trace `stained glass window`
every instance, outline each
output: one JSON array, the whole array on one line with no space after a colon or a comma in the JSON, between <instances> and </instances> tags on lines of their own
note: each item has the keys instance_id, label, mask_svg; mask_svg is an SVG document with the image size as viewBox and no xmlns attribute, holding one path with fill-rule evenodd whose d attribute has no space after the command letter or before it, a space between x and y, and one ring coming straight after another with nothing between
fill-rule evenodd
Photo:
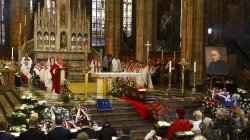
<instances>
[{"instance_id":1,"label":"stained glass window","mask_svg":"<svg viewBox=\"0 0 250 140\"><path fill-rule=\"evenodd\" d=\"M33 19L33 0L30 0L30 19Z\"/></svg>"},{"instance_id":2,"label":"stained glass window","mask_svg":"<svg viewBox=\"0 0 250 140\"><path fill-rule=\"evenodd\" d=\"M123 29L126 34L128 37L131 36L132 30L132 0L123 0Z\"/></svg>"},{"instance_id":3,"label":"stained glass window","mask_svg":"<svg viewBox=\"0 0 250 140\"><path fill-rule=\"evenodd\" d=\"M51 17L55 18L56 13L56 9L55 8L56 4L55 0L47 0L47 4L48 12Z\"/></svg>"},{"instance_id":4,"label":"stained glass window","mask_svg":"<svg viewBox=\"0 0 250 140\"><path fill-rule=\"evenodd\" d=\"M92 0L92 46L104 46L105 44L104 38L105 34L105 0Z\"/></svg>"},{"instance_id":5,"label":"stained glass window","mask_svg":"<svg viewBox=\"0 0 250 140\"><path fill-rule=\"evenodd\" d=\"M5 45L5 32L4 17L4 7L5 5L4 0L1 0L0 11L1 16L0 23L1 27L0 25L0 37L1 41L0 39L0 45L2 45L0 46Z\"/></svg>"}]
</instances>

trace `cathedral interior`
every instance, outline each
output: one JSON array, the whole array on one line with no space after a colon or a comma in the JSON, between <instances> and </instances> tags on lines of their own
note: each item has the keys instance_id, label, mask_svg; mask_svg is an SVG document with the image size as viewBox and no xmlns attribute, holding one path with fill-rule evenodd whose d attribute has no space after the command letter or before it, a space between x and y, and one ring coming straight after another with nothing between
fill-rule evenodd
<instances>
[{"instance_id":1,"label":"cathedral interior","mask_svg":"<svg viewBox=\"0 0 250 140\"><path fill-rule=\"evenodd\" d=\"M131 136L135 139L143 139L151 129L157 130L157 134L166 137L166 132L162 135L159 130L164 131L162 127L156 126L152 118L143 116L131 99L124 101L124 97L118 97L108 94L113 88L107 85L111 83L112 75L107 79L100 74L94 74L90 72L92 62L97 57L100 62L100 71L104 72L104 55L113 58L119 58L123 64L130 63L137 63L148 67L155 63L157 74L151 73L151 77L146 79L145 87L149 96L153 93L153 98L165 102L171 106L173 111L168 114L170 122L175 119L175 108L185 108L189 120L194 119L192 112L198 109L203 109L204 96L214 88L224 89L232 94L237 92L239 88L250 91L250 0L244 0L0 0L0 101L0 120L6 120L11 124L6 114L11 114L15 107L20 107L22 103L21 96L31 94L39 100L45 100L49 103L45 107L54 106L69 108L79 104L83 104L90 109L93 118L101 126L103 118L108 118L113 127L117 129L117 137L121 137L122 123L125 122L131 125ZM34 83L26 83L16 89L15 82L15 73L20 71L22 58L27 54L33 61L32 69L40 62L46 62L50 57L63 58L64 62L68 66L69 72L67 79L74 98L71 102L65 103L61 100L55 100L51 98L51 91L43 89L45 87L34 86ZM100 98L109 98L113 106L113 112L96 112L96 100ZM11 63L11 70L3 69L7 62ZM132 92L133 97L138 92L127 90L124 94ZM221 55L218 62L213 56L217 54ZM241 96L250 99L250 92ZM148 81L152 79L153 88L150 88ZM144 95L138 95L138 98L144 98ZM209 112L204 115L212 116ZM119 112L125 113L123 117ZM145 104L150 102L140 101Z\"/></svg>"}]
</instances>

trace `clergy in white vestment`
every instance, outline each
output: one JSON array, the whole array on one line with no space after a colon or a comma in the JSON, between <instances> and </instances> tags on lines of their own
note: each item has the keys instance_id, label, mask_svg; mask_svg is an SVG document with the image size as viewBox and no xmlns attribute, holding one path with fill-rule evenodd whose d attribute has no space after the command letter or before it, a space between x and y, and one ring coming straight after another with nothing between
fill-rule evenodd
<instances>
[{"instance_id":1,"label":"clergy in white vestment","mask_svg":"<svg viewBox=\"0 0 250 140\"><path fill-rule=\"evenodd\" d=\"M28 84L29 79L31 78L30 69L28 65L28 60L25 60L24 65L22 65L20 70L21 74L21 77L24 83L27 84Z\"/></svg>"},{"instance_id":2,"label":"clergy in white vestment","mask_svg":"<svg viewBox=\"0 0 250 140\"><path fill-rule=\"evenodd\" d=\"M116 58L113 58L111 65L112 63L112 72L120 72L121 68L119 67L121 67L121 63L118 57L114 57Z\"/></svg>"},{"instance_id":3,"label":"clergy in white vestment","mask_svg":"<svg viewBox=\"0 0 250 140\"><path fill-rule=\"evenodd\" d=\"M41 70L41 66L40 63L38 63L34 66L33 70L33 74L32 72L33 76L39 76L40 70Z\"/></svg>"},{"instance_id":4,"label":"clergy in white vestment","mask_svg":"<svg viewBox=\"0 0 250 140\"><path fill-rule=\"evenodd\" d=\"M43 81L44 81L44 74L45 70L46 66L45 68L45 64L46 63L42 62L39 64L41 65L41 69L39 73L40 80Z\"/></svg>"},{"instance_id":5,"label":"clergy in white vestment","mask_svg":"<svg viewBox=\"0 0 250 140\"><path fill-rule=\"evenodd\" d=\"M45 86L47 89L48 90L52 90L52 76L50 72L50 67L51 66L47 65L44 72L44 80Z\"/></svg>"},{"instance_id":6,"label":"clergy in white vestment","mask_svg":"<svg viewBox=\"0 0 250 140\"><path fill-rule=\"evenodd\" d=\"M52 57L48 58L47 63L47 65L51 66L50 67L56 63L57 61L57 60L54 56L50 56Z\"/></svg>"},{"instance_id":7,"label":"clergy in white vestment","mask_svg":"<svg viewBox=\"0 0 250 140\"><path fill-rule=\"evenodd\" d=\"M25 53L25 56L23 58L22 56L21 65L24 65L25 61L29 62L28 63L28 65L29 69L30 69L33 63L32 59L28 56L28 53Z\"/></svg>"},{"instance_id":8,"label":"clergy in white vestment","mask_svg":"<svg viewBox=\"0 0 250 140\"><path fill-rule=\"evenodd\" d=\"M93 60L92 60L90 65L91 71L91 73L94 73L101 72L100 67L100 61L99 61L97 56L95 56Z\"/></svg>"},{"instance_id":9,"label":"clergy in white vestment","mask_svg":"<svg viewBox=\"0 0 250 140\"><path fill-rule=\"evenodd\" d=\"M148 88L153 88L153 83L152 82L151 75L149 74L149 70L148 66L149 68L148 64L143 70L143 72L142 70L144 84L147 85Z\"/></svg>"}]
</instances>

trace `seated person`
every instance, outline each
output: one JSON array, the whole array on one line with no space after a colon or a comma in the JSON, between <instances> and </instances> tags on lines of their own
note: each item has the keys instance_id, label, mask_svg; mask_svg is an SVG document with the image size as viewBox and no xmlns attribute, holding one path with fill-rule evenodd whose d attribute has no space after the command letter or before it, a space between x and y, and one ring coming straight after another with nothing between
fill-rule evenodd
<instances>
[{"instance_id":1,"label":"seated person","mask_svg":"<svg viewBox=\"0 0 250 140\"><path fill-rule=\"evenodd\" d=\"M28 84L28 82L30 79L31 78L30 69L28 65L28 63L29 62L25 61L24 65L21 66L21 71L20 69L21 74L21 78L24 83L27 84Z\"/></svg>"},{"instance_id":2,"label":"seated person","mask_svg":"<svg viewBox=\"0 0 250 140\"><path fill-rule=\"evenodd\" d=\"M89 140L89 137L87 133L83 132L82 132L78 134L76 140Z\"/></svg>"},{"instance_id":3,"label":"seated person","mask_svg":"<svg viewBox=\"0 0 250 140\"><path fill-rule=\"evenodd\" d=\"M63 121L61 116L57 115L55 118L54 129L48 132L47 139L48 140L70 140L70 130L68 129L63 128Z\"/></svg>"},{"instance_id":4,"label":"seated person","mask_svg":"<svg viewBox=\"0 0 250 140\"><path fill-rule=\"evenodd\" d=\"M33 76L39 76L39 73L41 69L41 67L40 63L38 63L34 66L33 71Z\"/></svg>"},{"instance_id":5,"label":"seated person","mask_svg":"<svg viewBox=\"0 0 250 140\"><path fill-rule=\"evenodd\" d=\"M15 136L10 134L7 134L6 132L8 128L8 125L6 121L0 121L0 140L15 140Z\"/></svg>"},{"instance_id":6,"label":"seated person","mask_svg":"<svg viewBox=\"0 0 250 140\"><path fill-rule=\"evenodd\" d=\"M179 108L177 109L176 110L176 117L178 119L174 121L171 125L168 130L168 132L166 136L169 140L173 140L173 135L175 132L182 131L190 131L191 129L191 123L186 119L184 117L186 113L184 110L185 109Z\"/></svg>"},{"instance_id":7,"label":"seated person","mask_svg":"<svg viewBox=\"0 0 250 140\"><path fill-rule=\"evenodd\" d=\"M202 112L199 110L197 110L193 112L193 115L195 118L197 120L192 123L193 125L192 129L191 130L191 131L200 133L200 130L199 125L202 121Z\"/></svg>"},{"instance_id":8,"label":"seated person","mask_svg":"<svg viewBox=\"0 0 250 140\"><path fill-rule=\"evenodd\" d=\"M40 140L45 140L46 137L43 131L41 131L38 127L37 129L38 119L36 116L31 116L28 123L29 125L29 129L26 131L21 133L19 137L19 140L35 140L33 139Z\"/></svg>"},{"instance_id":9,"label":"seated person","mask_svg":"<svg viewBox=\"0 0 250 140\"><path fill-rule=\"evenodd\" d=\"M74 138L76 138L79 133L83 132L87 133L89 138L91 139L95 139L96 138L96 134L95 130L91 129L90 130L89 124L89 120L88 122L87 118L83 118L85 119L80 120L80 125L81 129L78 130L75 134Z\"/></svg>"},{"instance_id":10,"label":"seated person","mask_svg":"<svg viewBox=\"0 0 250 140\"><path fill-rule=\"evenodd\" d=\"M121 137L116 140L130 140L131 138L130 137L130 133L131 129L130 126L126 125L123 125L121 129L122 129L121 133Z\"/></svg>"},{"instance_id":11,"label":"seated person","mask_svg":"<svg viewBox=\"0 0 250 140\"><path fill-rule=\"evenodd\" d=\"M40 65L40 67L41 65L39 74L40 80L41 81L43 81L43 83L45 79L44 79L45 65L47 65L43 62L41 62Z\"/></svg>"},{"instance_id":12,"label":"seated person","mask_svg":"<svg viewBox=\"0 0 250 140\"><path fill-rule=\"evenodd\" d=\"M115 129L111 127L111 125L106 119L105 117L104 123L102 128L99 132L98 139L101 140L109 140L113 138L111 137L117 137L117 134Z\"/></svg>"}]
</instances>

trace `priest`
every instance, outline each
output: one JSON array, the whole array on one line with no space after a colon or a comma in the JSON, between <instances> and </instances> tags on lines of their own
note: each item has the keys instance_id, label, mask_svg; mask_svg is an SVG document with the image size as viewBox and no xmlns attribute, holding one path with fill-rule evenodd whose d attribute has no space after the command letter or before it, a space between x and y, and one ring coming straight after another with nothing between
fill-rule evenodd
<instances>
[{"instance_id":1,"label":"priest","mask_svg":"<svg viewBox=\"0 0 250 140\"><path fill-rule=\"evenodd\" d=\"M95 56L93 60L92 60L90 65L91 71L91 73L94 73L101 72L100 67L100 63L97 56Z\"/></svg>"},{"instance_id":2,"label":"priest","mask_svg":"<svg viewBox=\"0 0 250 140\"><path fill-rule=\"evenodd\" d=\"M49 59L48 57L47 63L50 67L56 63L57 61L57 59L52 55Z\"/></svg>"},{"instance_id":3,"label":"priest","mask_svg":"<svg viewBox=\"0 0 250 140\"><path fill-rule=\"evenodd\" d=\"M47 64L47 65L44 72L44 80L45 86L47 90L51 90L52 88L52 76L50 72L50 65Z\"/></svg>"},{"instance_id":4,"label":"priest","mask_svg":"<svg viewBox=\"0 0 250 140\"><path fill-rule=\"evenodd\" d=\"M27 84L28 84L29 79L31 78L30 69L29 65L28 64L29 60L27 58L24 63L24 65L22 65L20 70L21 74L21 77L24 83Z\"/></svg>"},{"instance_id":5,"label":"priest","mask_svg":"<svg viewBox=\"0 0 250 140\"><path fill-rule=\"evenodd\" d=\"M62 58L58 58L56 63L51 67L50 72L52 76L52 95L56 100L60 94L60 88L62 84L66 81L68 75L67 66L67 65L63 63L63 59ZM65 70L62 70L63 69Z\"/></svg>"}]
</instances>

